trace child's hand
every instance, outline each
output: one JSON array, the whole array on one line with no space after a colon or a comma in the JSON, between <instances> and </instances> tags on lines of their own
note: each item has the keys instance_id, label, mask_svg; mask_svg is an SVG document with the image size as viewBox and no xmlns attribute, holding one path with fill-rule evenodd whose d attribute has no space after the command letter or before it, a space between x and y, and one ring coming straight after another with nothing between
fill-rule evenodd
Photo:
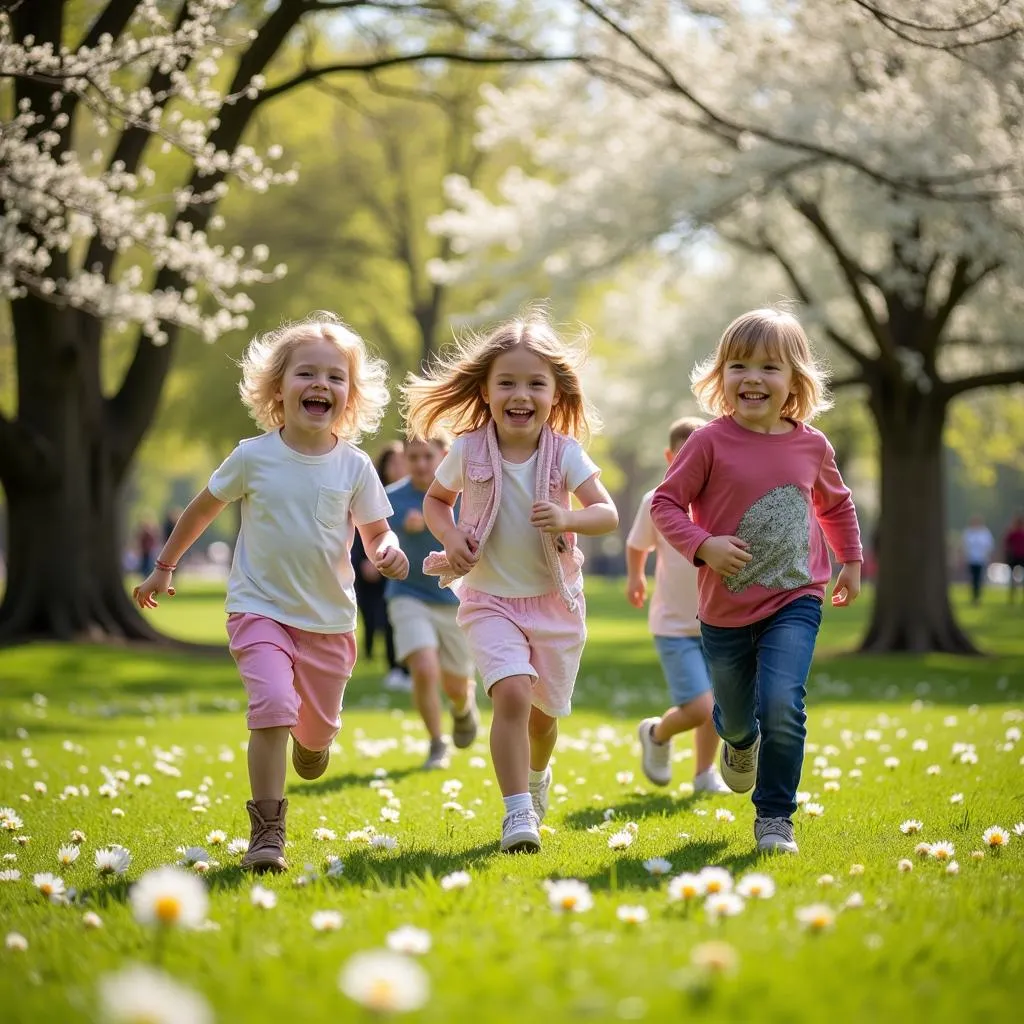
<instances>
[{"instance_id":1,"label":"child's hand","mask_svg":"<svg viewBox=\"0 0 1024 1024\"><path fill-rule=\"evenodd\" d=\"M705 562L709 568L723 576L735 575L752 559L747 542L735 536L716 536L704 541L694 555Z\"/></svg>"},{"instance_id":2,"label":"child's hand","mask_svg":"<svg viewBox=\"0 0 1024 1024\"><path fill-rule=\"evenodd\" d=\"M403 527L406 532L413 534L423 532L426 526L423 514L419 511L411 508L406 515L403 522Z\"/></svg>"},{"instance_id":3,"label":"child's hand","mask_svg":"<svg viewBox=\"0 0 1024 1024\"><path fill-rule=\"evenodd\" d=\"M140 584L135 587L132 593L133 599L141 609L158 607L158 603L153 595L165 593L172 598L175 594L175 590L172 585L172 573L166 570L154 569L152 573Z\"/></svg>"},{"instance_id":4,"label":"child's hand","mask_svg":"<svg viewBox=\"0 0 1024 1024\"><path fill-rule=\"evenodd\" d=\"M443 542L447 559L453 570L463 575L471 571L478 559L477 553L478 545L466 528L456 526L445 535Z\"/></svg>"},{"instance_id":5,"label":"child's hand","mask_svg":"<svg viewBox=\"0 0 1024 1024\"><path fill-rule=\"evenodd\" d=\"M568 526L566 511L555 503L549 501L545 502L537 502L531 507L530 524L544 532L554 534L563 532Z\"/></svg>"},{"instance_id":6,"label":"child's hand","mask_svg":"<svg viewBox=\"0 0 1024 1024\"><path fill-rule=\"evenodd\" d=\"M644 576L633 577L627 577L626 592L627 599L631 605L637 608L643 608L646 597L646 580Z\"/></svg>"},{"instance_id":7,"label":"child's hand","mask_svg":"<svg viewBox=\"0 0 1024 1024\"><path fill-rule=\"evenodd\" d=\"M834 607L845 607L852 603L860 593L861 587L861 562L856 562L845 563L840 571L832 592L831 602Z\"/></svg>"},{"instance_id":8,"label":"child's hand","mask_svg":"<svg viewBox=\"0 0 1024 1024\"><path fill-rule=\"evenodd\" d=\"M398 546L386 546L378 550L374 566L381 575L390 579L402 580L408 576L409 568L408 558Z\"/></svg>"}]
</instances>

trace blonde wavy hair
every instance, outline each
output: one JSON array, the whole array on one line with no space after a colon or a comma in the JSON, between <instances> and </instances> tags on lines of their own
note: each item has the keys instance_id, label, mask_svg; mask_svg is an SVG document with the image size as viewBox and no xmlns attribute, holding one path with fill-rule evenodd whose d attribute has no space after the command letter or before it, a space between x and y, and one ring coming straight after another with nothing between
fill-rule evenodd
<instances>
[{"instance_id":1,"label":"blonde wavy hair","mask_svg":"<svg viewBox=\"0 0 1024 1024\"><path fill-rule=\"evenodd\" d=\"M756 353L771 359L788 362L793 372L793 392L782 405L781 416L801 422L808 422L832 406L832 399L827 387L827 369L816 360L810 341L796 317L785 307L766 307L742 314L732 321L725 330L713 354L695 366L691 374L692 390L703 410L714 416L731 415L734 411L727 401L724 386L724 368L731 359L746 360Z\"/></svg>"},{"instance_id":2,"label":"blonde wavy hair","mask_svg":"<svg viewBox=\"0 0 1024 1024\"><path fill-rule=\"evenodd\" d=\"M239 390L243 402L258 425L268 433L284 425L283 402L275 396L280 389L292 352L302 343L325 340L331 342L346 359L349 370L349 393L346 405L332 424L332 431L340 440L357 441L365 434L373 434L378 430L390 397L387 386L388 366L384 360L370 355L363 340L335 315L325 311L316 311L300 321L288 322L253 339L248 346L240 363L242 374Z\"/></svg>"},{"instance_id":3,"label":"blonde wavy hair","mask_svg":"<svg viewBox=\"0 0 1024 1024\"><path fill-rule=\"evenodd\" d=\"M482 395L491 366L497 357L520 346L545 360L553 371L557 397L548 421L553 430L584 442L600 428L600 418L583 393L579 372L586 358L584 338L569 343L560 338L543 311L532 309L521 316L500 324L484 335L469 335L456 341L450 349L435 357L422 375L409 373L401 390L408 437L432 437L438 427L456 436L483 427L491 420L490 410Z\"/></svg>"}]
</instances>

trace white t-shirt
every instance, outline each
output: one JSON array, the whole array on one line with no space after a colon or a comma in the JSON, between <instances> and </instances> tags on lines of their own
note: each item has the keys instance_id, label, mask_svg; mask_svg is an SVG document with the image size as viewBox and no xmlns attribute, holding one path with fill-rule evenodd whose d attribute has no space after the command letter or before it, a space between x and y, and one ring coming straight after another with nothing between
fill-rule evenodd
<instances>
[{"instance_id":1,"label":"white t-shirt","mask_svg":"<svg viewBox=\"0 0 1024 1024\"><path fill-rule=\"evenodd\" d=\"M388 518L393 511L370 459L364 452L343 441L324 455L306 455L289 448L276 430L257 437L243 440L212 475L207 487L214 497L225 502L241 500L241 524L228 583L226 611L256 613L299 629L319 633L344 633L356 629L356 608L350 550L355 526Z\"/></svg>"},{"instance_id":2,"label":"white t-shirt","mask_svg":"<svg viewBox=\"0 0 1024 1024\"><path fill-rule=\"evenodd\" d=\"M627 538L627 546L645 551L656 549L655 584L649 607L649 627L652 635L672 637L699 635L697 569L657 531L650 514L653 490L644 496Z\"/></svg>"},{"instance_id":3,"label":"white t-shirt","mask_svg":"<svg viewBox=\"0 0 1024 1024\"><path fill-rule=\"evenodd\" d=\"M544 556L540 531L529 523L535 492L535 480L538 455L536 451L525 463L512 463L502 459L502 496L500 508L488 540L480 551L479 561L462 580L465 585L488 594L504 597L533 597L553 592L554 584ZM571 493L600 471L577 441L564 444L559 468ZM459 436L435 471L437 481L452 492L463 491L463 464L464 438Z\"/></svg>"},{"instance_id":4,"label":"white t-shirt","mask_svg":"<svg viewBox=\"0 0 1024 1024\"><path fill-rule=\"evenodd\" d=\"M994 547L994 537L986 526L973 527L968 526L963 532L962 540L966 564L975 565L983 565L987 563Z\"/></svg>"}]
</instances>

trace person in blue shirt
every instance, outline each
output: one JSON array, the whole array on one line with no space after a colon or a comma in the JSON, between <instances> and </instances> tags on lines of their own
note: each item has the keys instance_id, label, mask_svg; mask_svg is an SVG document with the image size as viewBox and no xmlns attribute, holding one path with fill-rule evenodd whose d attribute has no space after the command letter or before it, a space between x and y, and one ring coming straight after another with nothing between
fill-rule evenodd
<instances>
[{"instance_id":1,"label":"person in blue shirt","mask_svg":"<svg viewBox=\"0 0 1024 1024\"><path fill-rule=\"evenodd\" d=\"M394 631L396 660L405 664L413 680L413 700L430 736L429 752L424 767L430 769L446 767L448 748L441 731L441 694L442 689L452 706L452 743L461 750L470 746L476 738L479 726L473 661L464 634L456 622L458 599L451 590L440 588L436 577L423 575L422 562L438 543L426 527L422 512L424 496L434 479L434 471L447 451L447 444L439 439L410 439L404 447L408 477L385 488L394 511L390 524L411 564L407 579L387 581L385 593L389 618Z\"/></svg>"}]
</instances>

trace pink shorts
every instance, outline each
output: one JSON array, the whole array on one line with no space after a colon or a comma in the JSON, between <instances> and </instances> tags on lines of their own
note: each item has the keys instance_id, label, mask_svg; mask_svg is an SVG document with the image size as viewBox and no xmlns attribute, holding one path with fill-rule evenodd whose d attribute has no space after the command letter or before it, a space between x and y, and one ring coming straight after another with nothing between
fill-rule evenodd
<instances>
[{"instance_id":1,"label":"pink shorts","mask_svg":"<svg viewBox=\"0 0 1024 1024\"><path fill-rule=\"evenodd\" d=\"M235 660L248 696L247 724L250 730L286 726L303 746L314 751L329 747L340 729L340 713L345 687L355 665L357 649L354 633L321 634L290 627L267 617L251 613L231 613L226 620L230 651Z\"/></svg>"},{"instance_id":2,"label":"pink shorts","mask_svg":"<svg viewBox=\"0 0 1024 1024\"><path fill-rule=\"evenodd\" d=\"M582 594L578 596L576 611L570 611L557 593L521 598L498 597L463 586L459 592L458 624L464 628L474 661L482 676L485 693L500 679L515 675L525 675L534 677L533 705L552 718L570 715L572 695L586 638L585 605Z\"/></svg>"}]
</instances>

